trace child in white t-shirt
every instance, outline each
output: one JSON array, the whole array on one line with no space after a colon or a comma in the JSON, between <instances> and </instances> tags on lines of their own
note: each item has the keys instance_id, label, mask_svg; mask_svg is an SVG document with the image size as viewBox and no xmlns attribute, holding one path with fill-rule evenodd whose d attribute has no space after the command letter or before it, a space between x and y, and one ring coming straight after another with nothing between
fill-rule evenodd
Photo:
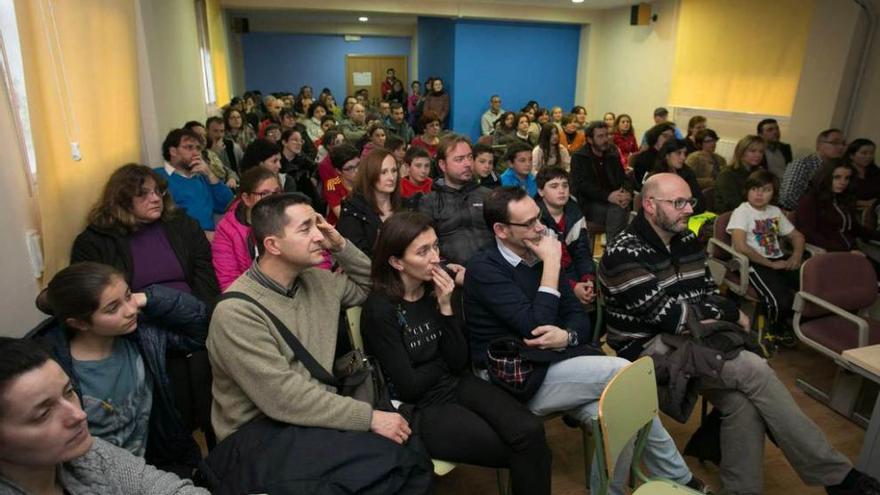
<instances>
[{"instance_id":1,"label":"child in white t-shirt","mask_svg":"<svg viewBox=\"0 0 880 495\"><path fill-rule=\"evenodd\" d=\"M786 345L796 343L791 331L790 320L795 292L799 285L798 273L804 254L804 237L777 206L770 204L777 195L779 181L771 172L761 169L749 175L745 185L748 199L734 210L726 230L731 236L734 249L750 259L749 279L751 284L759 294L765 304L771 329L769 333ZM782 237L788 238L793 247L793 252L787 255L783 250L780 242Z\"/></svg>"}]
</instances>

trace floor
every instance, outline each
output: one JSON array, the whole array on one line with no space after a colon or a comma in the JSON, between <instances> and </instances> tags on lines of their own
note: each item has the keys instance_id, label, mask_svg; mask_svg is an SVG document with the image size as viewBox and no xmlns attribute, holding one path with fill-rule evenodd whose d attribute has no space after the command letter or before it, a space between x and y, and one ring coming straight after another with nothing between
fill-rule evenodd
<instances>
[{"instance_id":1,"label":"floor","mask_svg":"<svg viewBox=\"0 0 880 495\"><path fill-rule=\"evenodd\" d=\"M793 349L784 349L771 360L771 364L807 415L821 427L835 447L853 460L857 457L865 434L863 429L805 394L795 386L795 378L803 378L824 389L830 387L834 374L835 368L832 362L803 346ZM579 430L570 429L558 418L546 423L548 441L553 452L553 493L560 495L587 494L584 477L581 436ZM460 465L446 476L437 479L435 493L463 495L471 494L488 495L497 493L496 472L491 469L464 465ZM787 462L779 449L768 441L765 453L765 494L824 494L822 487L808 487L803 484ZM662 420L681 450L699 423L699 414L696 410L686 425L664 416ZM688 463L695 474L715 488L720 487L717 467L712 464L701 465L695 458L685 457Z\"/></svg>"}]
</instances>

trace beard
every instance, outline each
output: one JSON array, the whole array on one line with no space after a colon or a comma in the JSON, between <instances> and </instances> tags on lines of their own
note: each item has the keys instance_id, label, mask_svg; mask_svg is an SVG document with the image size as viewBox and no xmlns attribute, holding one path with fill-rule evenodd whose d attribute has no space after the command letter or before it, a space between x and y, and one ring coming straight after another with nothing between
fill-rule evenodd
<instances>
[{"instance_id":1,"label":"beard","mask_svg":"<svg viewBox=\"0 0 880 495\"><path fill-rule=\"evenodd\" d=\"M658 209L656 220L658 227L669 233L677 234L687 230L687 220L689 216L688 214L683 217L674 218L667 215L662 209Z\"/></svg>"}]
</instances>

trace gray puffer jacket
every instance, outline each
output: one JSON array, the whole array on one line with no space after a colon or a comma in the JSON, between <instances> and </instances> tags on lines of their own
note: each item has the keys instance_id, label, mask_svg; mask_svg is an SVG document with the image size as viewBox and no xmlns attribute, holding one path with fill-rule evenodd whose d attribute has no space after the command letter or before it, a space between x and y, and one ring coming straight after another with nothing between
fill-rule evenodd
<instances>
[{"instance_id":1,"label":"gray puffer jacket","mask_svg":"<svg viewBox=\"0 0 880 495\"><path fill-rule=\"evenodd\" d=\"M432 185L432 191L421 199L417 210L427 215L433 220L435 230L439 240L441 254L451 262L464 265L478 251L493 239L494 235L487 227L483 218L483 203L490 190L473 182L456 189L445 184L445 179L439 179Z\"/></svg>"},{"instance_id":2,"label":"gray puffer jacket","mask_svg":"<svg viewBox=\"0 0 880 495\"><path fill-rule=\"evenodd\" d=\"M189 480L182 480L173 474L161 471L145 463L144 459L98 438L93 438L94 442L92 448L84 455L59 467L58 476L62 488L71 495L210 495L209 491L193 486ZM23 495L27 493L21 487L0 475L0 495Z\"/></svg>"}]
</instances>

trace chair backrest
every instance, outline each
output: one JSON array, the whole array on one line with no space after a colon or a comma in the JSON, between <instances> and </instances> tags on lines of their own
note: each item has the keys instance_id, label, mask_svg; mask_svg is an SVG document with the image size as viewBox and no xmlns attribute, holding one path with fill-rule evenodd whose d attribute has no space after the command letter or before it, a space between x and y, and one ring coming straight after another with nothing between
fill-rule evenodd
<instances>
[{"instance_id":1,"label":"chair backrest","mask_svg":"<svg viewBox=\"0 0 880 495\"><path fill-rule=\"evenodd\" d=\"M481 145L491 146L493 142L493 136L491 135L486 135L482 136L477 140L477 144L483 144Z\"/></svg>"},{"instance_id":2,"label":"chair backrest","mask_svg":"<svg viewBox=\"0 0 880 495\"><path fill-rule=\"evenodd\" d=\"M361 306L355 306L347 309L346 311L346 315L349 325L350 336L352 345L355 349L363 351L364 349L361 331L361 314L362 310Z\"/></svg>"},{"instance_id":3,"label":"chair backrest","mask_svg":"<svg viewBox=\"0 0 880 495\"><path fill-rule=\"evenodd\" d=\"M848 252L833 252L819 254L808 259L801 267L801 290L811 294L851 312L857 312L872 305L877 297L877 276L870 262L865 256ZM806 303L801 312L805 317L815 317L829 313L829 311L814 304Z\"/></svg>"},{"instance_id":4,"label":"chair backrest","mask_svg":"<svg viewBox=\"0 0 880 495\"><path fill-rule=\"evenodd\" d=\"M633 493L633 495L684 495L700 493L686 487L664 480L653 480L639 486Z\"/></svg>"},{"instance_id":5,"label":"chair backrest","mask_svg":"<svg viewBox=\"0 0 880 495\"><path fill-rule=\"evenodd\" d=\"M702 194L704 199L706 211L715 212L715 188L713 185L702 190Z\"/></svg>"},{"instance_id":6,"label":"chair backrest","mask_svg":"<svg viewBox=\"0 0 880 495\"><path fill-rule=\"evenodd\" d=\"M641 358L619 371L607 385L600 399L598 418L601 431L606 470L609 480L613 475L617 459L629 442L644 428L651 423L658 412L658 401L653 360L647 356ZM633 456L633 466L639 461Z\"/></svg>"},{"instance_id":7,"label":"chair backrest","mask_svg":"<svg viewBox=\"0 0 880 495\"><path fill-rule=\"evenodd\" d=\"M726 231L732 214L732 212L725 212L716 217L713 229L713 237L722 243L730 245L731 243L731 235ZM709 255L715 258L724 261L732 257L727 252L720 249L711 249Z\"/></svg>"}]
</instances>

